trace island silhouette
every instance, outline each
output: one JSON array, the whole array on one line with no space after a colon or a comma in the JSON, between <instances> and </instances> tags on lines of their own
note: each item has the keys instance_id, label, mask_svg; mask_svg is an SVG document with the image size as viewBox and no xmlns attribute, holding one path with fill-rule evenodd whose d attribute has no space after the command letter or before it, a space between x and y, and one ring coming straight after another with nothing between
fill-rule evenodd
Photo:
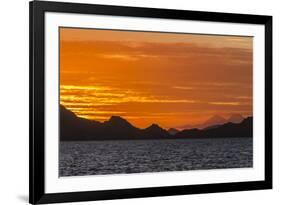
<instances>
[{"instance_id":1,"label":"island silhouette","mask_svg":"<svg viewBox=\"0 0 281 205\"><path fill-rule=\"evenodd\" d=\"M204 123L195 128L188 128L180 130L173 128L166 130L162 128L157 124L153 124L144 129L137 128L131 124L125 119L119 116L113 116L107 121L101 122L87 119L76 116L73 112L69 110L62 105L60 105L60 141L81 141L104 140L135 140L158 139L180 139L203 138L244 137L253 137L253 118L251 117L244 118L240 115L237 114L233 115L228 119L221 118L220 116L215 116Z\"/></svg>"}]
</instances>

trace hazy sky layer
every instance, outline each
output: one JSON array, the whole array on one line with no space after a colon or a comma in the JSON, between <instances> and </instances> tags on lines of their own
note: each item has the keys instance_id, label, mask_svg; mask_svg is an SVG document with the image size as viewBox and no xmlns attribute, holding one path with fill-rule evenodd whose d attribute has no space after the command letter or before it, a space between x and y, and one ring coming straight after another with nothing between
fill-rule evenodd
<instances>
[{"instance_id":1,"label":"hazy sky layer","mask_svg":"<svg viewBox=\"0 0 281 205\"><path fill-rule=\"evenodd\" d=\"M227 117L232 114L237 113L247 116L252 114L252 37L219 36L211 35L175 34L167 33L118 31L105 30L60 28L60 102L81 117L102 121L108 120L110 116L117 115L126 119L136 126L143 128L155 122L164 128L179 127L188 124L196 124L202 122L215 114Z\"/></svg>"}]
</instances>

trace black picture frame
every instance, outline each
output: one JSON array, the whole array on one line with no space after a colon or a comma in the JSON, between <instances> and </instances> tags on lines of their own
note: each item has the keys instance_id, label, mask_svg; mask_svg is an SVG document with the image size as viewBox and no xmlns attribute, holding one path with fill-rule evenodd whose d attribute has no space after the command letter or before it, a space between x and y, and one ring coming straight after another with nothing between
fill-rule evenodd
<instances>
[{"instance_id":1,"label":"black picture frame","mask_svg":"<svg viewBox=\"0 0 281 205\"><path fill-rule=\"evenodd\" d=\"M238 191L268 189L272 189L272 16L207 12L178 10L116 6L112 6L85 4L54 2L38 1L34 1L29 3L30 18L29 22L30 26L29 40L30 44L30 76L30 104L29 115L30 129L29 127L30 137L29 150L30 154L29 161L29 202L32 204L38 204L64 202L87 201L95 200L116 199L144 197L208 193ZM44 14L47 12L55 12L85 14L94 14L120 16L143 17L170 19L195 20L201 21L255 24L264 25L265 29L265 123L265 180L261 181L253 181L229 183L209 184L192 185L129 189L98 191L72 192L70 193L45 193L45 164L44 155L45 151L44 142L44 135L45 129L44 122L45 110L44 112L45 101L44 58L44 43L45 39L44 34L45 19Z\"/></svg>"}]
</instances>

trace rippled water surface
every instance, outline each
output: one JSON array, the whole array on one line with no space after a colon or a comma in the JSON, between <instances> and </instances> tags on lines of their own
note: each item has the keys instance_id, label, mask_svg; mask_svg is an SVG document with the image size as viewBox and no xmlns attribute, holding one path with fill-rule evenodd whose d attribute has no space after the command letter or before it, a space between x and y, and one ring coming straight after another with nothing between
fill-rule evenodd
<instances>
[{"instance_id":1,"label":"rippled water surface","mask_svg":"<svg viewBox=\"0 0 281 205\"><path fill-rule=\"evenodd\" d=\"M107 174L130 173L153 172L191 170L216 169L221 168L232 168L253 167L253 159L252 138L219 138L217 139L195 139L155 140L143 140L121 141L97 141L75 142L60 142L59 170L60 176L96 175Z\"/></svg>"}]
</instances>

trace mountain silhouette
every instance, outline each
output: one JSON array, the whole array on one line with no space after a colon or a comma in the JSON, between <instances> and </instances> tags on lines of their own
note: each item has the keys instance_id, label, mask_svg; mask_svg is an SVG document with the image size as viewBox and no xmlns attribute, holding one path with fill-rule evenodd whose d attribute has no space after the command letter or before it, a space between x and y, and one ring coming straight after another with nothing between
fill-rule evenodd
<instances>
[{"instance_id":1,"label":"mountain silhouette","mask_svg":"<svg viewBox=\"0 0 281 205\"><path fill-rule=\"evenodd\" d=\"M106 124L110 127L110 126L114 127L116 126L118 127L128 129L126 128L131 129L136 128L132 125L126 120L118 116L112 116L109 120L104 122Z\"/></svg>"},{"instance_id":2,"label":"mountain silhouette","mask_svg":"<svg viewBox=\"0 0 281 205\"><path fill-rule=\"evenodd\" d=\"M140 129L137 128L130 124L129 122L122 118L118 116L113 116L108 120L110 121L106 121L101 125L104 127L103 131L99 137L106 136L106 138L111 139L113 139L118 138L116 139L122 138L131 139L138 138L138 137L140 134Z\"/></svg>"},{"instance_id":3,"label":"mountain silhouette","mask_svg":"<svg viewBox=\"0 0 281 205\"><path fill-rule=\"evenodd\" d=\"M232 114L228 119L227 121L230 122L235 123L239 123L243 121L244 119L244 117L242 115L238 114Z\"/></svg>"},{"instance_id":4,"label":"mountain silhouette","mask_svg":"<svg viewBox=\"0 0 281 205\"><path fill-rule=\"evenodd\" d=\"M253 135L253 117L249 117L244 119L241 123L235 123L229 122L221 125L217 125L212 128L200 130L201 129L191 129L183 130L175 135L176 138L208 138L229 137L252 137Z\"/></svg>"},{"instance_id":5,"label":"mountain silhouette","mask_svg":"<svg viewBox=\"0 0 281 205\"><path fill-rule=\"evenodd\" d=\"M169 128L171 129L168 129L169 134L173 136L174 135L178 133L180 131L174 128Z\"/></svg>"},{"instance_id":6,"label":"mountain silhouette","mask_svg":"<svg viewBox=\"0 0 281 205\"><path fill-rule=\"evenodd\" d=\"M152 124L152 125L142 130L143 132L144 137L147 138L165 138L170 137L170 136L169 132L162 128L156 124Z\"/></svg>"},{"instance_id":7,"label":"mountain silhouette","mask_svg":"<svg viewBox=\"0 0 281 205\"><path fill-rule=\"evenodd\" d=\"M203 129L214 126L220 125L226 123L227 121L226 119L218 115L215 115L211 117L204 122L204 123L192 125L188 125L188 124L181 127L183 129L195 129L195 128L199 129Z\"/></svg>"},{"instance_id":8,"label":"mountain silhouette","mask_svg":"<svg viewBox=\"0 0 281 205\"><path fill-rule=\"evenodd\" d=\"M156 124L152 124L152 125L144 129L140 129L136 127L131 124L126 120L119 116L112 116L109 120L102 123L94 120L90 120L78 117L72 112L64 107L65 106L60 105L60 140L64 141L89 140L124 140L147 139L175 139L196 138L231 137L252 137L252 117L246 118L240 123L233 123L229 122L212 128L202 130L198 129L187 129L180 131L172 128L167 131Z\"/></svg>"},{"instance_id":9,"label":"mountain silhouette","mask_svg":"<svg viewBox=\"0 0 281 205\"><path fill-rule=\"evenodd\" d=\"M63 140L77 140L77 137L81 138L81 140L90 140L90 136L97 135L97 133L101 132L102 128L102 123L98 122L99 121L90 120L78 117L72 112L68 110L63 106L60 105L60 139Z\"/></svg>"},{"instance_id":10,"label":"mountain silhouette","mask_svg":"<svg viewBox=\"0 0 281 205\"><path fill-rule=\"evenodd\" d=\"M203 128L211 126L218 125L226 123L226 119L218 115L214 115L201 125L200 128Z\"/></svg>"},{"instance_id":11,"label":"mountain silhouette","mask_svg":"<svg viewBox=\"0 0 281 205\"><path fill-rule=\"evenodd\" d=\"M72 112L61 105L60 108L60 138L62 141L79 140L114 140L118 139L122 140L135 139L152 139L169 137L171 135L165 130L156 124L152 124L152 125L145 129L140 129L135 127L126 120L118 116L112 116L109 120L102 123L97 121L91 120L86 119L78 117Z\"/></svg>"},{"instance_id":12,"label":"mountain silhouette","mask_svg":"<svg viewBox=\"0 0 281 205\"><path fill-rule=\"evenodd\" d=\"M238 114L233 114L227 119L226 119L218 115L215 115L206 120L205 122L201 124L189 125L185 125L180 128L185 129L196 129L194 128L201 129L208 129L218 127L220 125L230 122L235 123L239 123L243 121L244 119L244 117L242 115Z\"/></svg>"}]
</instances>

